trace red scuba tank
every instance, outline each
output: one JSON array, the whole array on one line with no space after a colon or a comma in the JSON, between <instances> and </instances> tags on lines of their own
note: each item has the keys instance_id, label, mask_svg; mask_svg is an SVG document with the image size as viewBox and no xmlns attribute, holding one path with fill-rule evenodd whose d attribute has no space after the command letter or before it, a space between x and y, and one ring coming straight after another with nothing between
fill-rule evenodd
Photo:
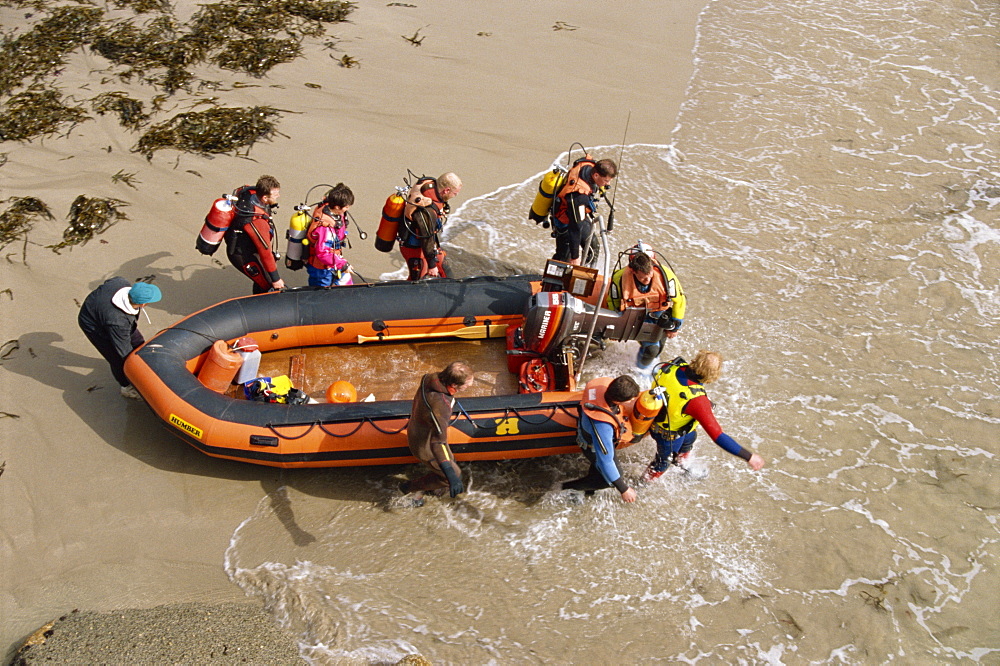
<instances>
[{"instance_id":1,"label":"red scuba tank","mask_svg":"<svg viewBox=\"0 0 1000 666\"><path fill-rule=\"evenodd\" d=\"M204 255L213 255L217 250L236 214L236 209L234 204L236 197L230 194L225 194L214 201L196 241L196 249Z\"/></svg>"},{"instance_id":2,"label":"red scuba tank","mask_svg":"<svg viewBox=\"0 0 1000 666\"><path fill-rule=\"evenodd\" d=\"M375 249L387 253L392 251L397 237L399 226L403 219L403 213L406 201L402 194L398 191L388 197L383 207L380 221L375 240Z\"/></svg>"}]
</instances>

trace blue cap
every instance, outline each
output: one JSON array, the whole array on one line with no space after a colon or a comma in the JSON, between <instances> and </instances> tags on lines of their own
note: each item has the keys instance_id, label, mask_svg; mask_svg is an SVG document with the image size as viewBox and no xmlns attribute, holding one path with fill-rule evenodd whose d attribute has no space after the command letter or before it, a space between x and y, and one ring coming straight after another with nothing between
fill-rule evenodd
<instances>
[{"instance_id":1,"label":"blue cap","mask_svg":"<svg viewBox=\"0 0 1000 666\"><path fill-rule=\"evenodd\" d=\"M129 300L133 303L138 305L141 304L152 303L160 301L162 296L160 289L156 286L152 284L143 282L136 282L129 291Z\"/></svg>"}]
</instances>

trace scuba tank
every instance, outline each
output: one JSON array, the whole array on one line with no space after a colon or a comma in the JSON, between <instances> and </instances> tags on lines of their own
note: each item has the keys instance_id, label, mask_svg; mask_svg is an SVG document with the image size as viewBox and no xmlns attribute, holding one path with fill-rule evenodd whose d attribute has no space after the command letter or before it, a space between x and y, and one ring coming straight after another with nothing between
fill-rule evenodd
<instances>
[{"instance_id":1,"label":"scuba tank","mask_svg":"<svg viewBox=\"0 0 1000 666\"><path fill-rule=\"evenodd\" d=\"M289 223L289 228L286 232L287 243L285 257L285 266L291 270L300 270L304 265L304 244L308 243L305 239L310 221L307 204L302 204L295 207Z\"/></svg>"},{"instance_id":2,"label":"scuba tank","mask_svg":"<svg viewBox=\"0 0 1000 666\"><path fill-rule=\"evenodd\" d=\"M206 217L202 228L196 241L196 250L205 255L213 255L217 250L237 212L234 203L238 197L231 194L224 194L214 201Z\"/></svg>"},{"instance_id":3,"label":"scuba tank","mask_svg":"<svg viewBox=\"0 0 1000 666\"><path fill-rule=\"evenodd\" d=\"M405 196L407 188L397 188L396 192L389 196L384 204L378 229L376 233L375 248L380 251L386 253L391 252L396 241L399 227L403 219L404 209L406 201Z\"/></svg>"},{"instance_id":4,"label":"scuba tank","mask_svg":"<svg viewBox=\"0 0 1000 666\"><path fill-rule=\"evenodd\" d=\"M634 402L633 409L628 417L632 427L633 435L632 443L638 442L645 436L664 403L664 388L657 386L649 390L642 392Z\"/></svg>"},{"instance_id":5,"label":"scuba tank","mask_svg":"<svg viewBox=\"0 0 1000 666\"><path fill-rule=\"evenodd\" d=\"M547 229L550 225L549 218L554 202L554 197L565 182L566 170L558 165L554 165L553 169L545 174L539 184L537 193L528 214L529 219Z\"/></svg>"},{"instance_id":6,"label":"scuba tank","mask_svg":"<svg viewBox=\"0 0 1000 666\"><path fill-rule=\"evenodd\" d=\"M578 174L582 163L594 163L593 159L583 145L578 142L574 142L566 154L567 166L560 165L557 161L553 163L551 170L544 174L540 183L534 200L528 214L528 218L546 229L550 227L551 219L555 214L560 192L567 184L572 173L574 179ZM584 152L584 156L571 162L572 153L577 147Z\"/></svg>"}]
</instances>

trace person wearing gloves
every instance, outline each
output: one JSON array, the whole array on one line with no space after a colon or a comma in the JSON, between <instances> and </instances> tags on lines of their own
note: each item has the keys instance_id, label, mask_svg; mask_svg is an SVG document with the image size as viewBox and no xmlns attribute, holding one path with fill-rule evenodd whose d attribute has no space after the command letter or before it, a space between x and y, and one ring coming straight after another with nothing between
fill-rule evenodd
<instances>
[{"instance_id":1,"label":"person wearing gloves","mask_svg":"<svg viewBox=\"0 0 1000 666\"><path fill-rule=\"evenodd\" d=\"M645 472L643 479L647 482L658 479L673 463L685 470L697 435L696 428L700 424L715 443L729 453L745 460L753 470L758 471L765 465L764 458L744 448L730 436L723 432L714 415L712 405L703 386L716 380L721 376L723 357L717 352L700 350L690 363L679 357L668 363L663 363L655 368L653 376L653 388L662 387L667 401L655 419L650 431L657 447L657 453Z\"/></svg>"},{"instance_id":2,"label":"person wearing gloves","mask_svg":"<svg viewBox=\"0 0 1000 666\"><path fill-rule=\"evenodd\" d=\"M650 247L641 242L627 251L628 263L612 275L605 307L619 312L632 307L644 307L646 311L646 321L655 322L664 332L662 337L655 341L642 342L636 359L637 368L645 372L652 368L663 347L663 339L676 337L685 317L687 301L679 281L671 268L658 260Z\"/></svg>"},{"instance_id":3,"label":"person wearing gloves","mask_svg":"<svg viewBox=\"0 0 1000 666\"><path fill-rule=\"evenodd\" d=\"M637 492L626 483L617 462L616 451L620 445L631 443L632 435L629 417L634 400L639 394L638 384L629 375L622 375L614 379L607 377L592 380L586 385L580 404L577 441L590 465L587 476L561 484L563 489L583 491L587 495L591 495L597 490L613 486L621 495L622 500L627 503L636 502Z\"/></svg>"},{"instance_id":4,"label":"person wearing gloves","mask_svg":"<svg viewBox=\"0 0 1000 666\"><path fill-rule=\"evenodd\" d=\"M138 400L142 397L131 384L123 370L125 358L135 349L144 344L145 340L138 328L138 316L146 304L161 301L161 291L157 286L144 282L132 283L121 277L111 277L87 296L79 312L78 323L87 338L108 362L114 377L119 382L121 395L128 398Z\"/></svg>"},{"instance_id":5,"label":"person wearing gloves","mask_svg":"<svg viewBox=\"0 0 1000 666\"><path fill-rule=\"evenodd\" d=\"M471 386L474 380L473 372L465 362L457 361L450 364L440 372L424 374L413 400L410 419L407 428L408 445L413 456L429 467L431 471L422 477L403 483L399 488L404 494L429 492L440 496L447 490L452 498L464 492L460 470L448 444L448 430L455 403L455 395Z\"/></svg>"}]
</instances>

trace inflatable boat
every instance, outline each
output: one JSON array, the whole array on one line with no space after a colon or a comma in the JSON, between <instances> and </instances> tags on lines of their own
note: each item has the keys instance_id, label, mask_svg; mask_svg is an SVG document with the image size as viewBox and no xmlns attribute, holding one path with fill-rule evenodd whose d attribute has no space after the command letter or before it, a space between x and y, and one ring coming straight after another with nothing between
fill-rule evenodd
<instances>
[{"instance_id":1,"label":"inflatable boat","mask_svg":"<svg viewBox=\"0 0 1000 666\"><path fill-rule=\"evenodd\" d=\"M594 275L579 275L580 268L563 265L545 269L549 276L486 277L366 284L326 289L306 288L232 299L196 312L162 331L127 358L124 371L156 415L175 434L206 455L262 465L291 468L397 464L414 462L405 440L412 396L423 373L439 370L452 360L468 360L477 376L473 390L459 395L448 438L459 461L514 459L576 452L579 363L592 340L649 339L660 334L642 322L644 311L617 313L594 307L599 297ZM285 404L245 399L241 385L211 388L204 380L213 347L229 347L249 335L262 352L260 373L287 374L311 399L307 404ZM336 381L348 381L364 399L347 402L326 402L327 386Z\"/></svg>"}]
</instances>

